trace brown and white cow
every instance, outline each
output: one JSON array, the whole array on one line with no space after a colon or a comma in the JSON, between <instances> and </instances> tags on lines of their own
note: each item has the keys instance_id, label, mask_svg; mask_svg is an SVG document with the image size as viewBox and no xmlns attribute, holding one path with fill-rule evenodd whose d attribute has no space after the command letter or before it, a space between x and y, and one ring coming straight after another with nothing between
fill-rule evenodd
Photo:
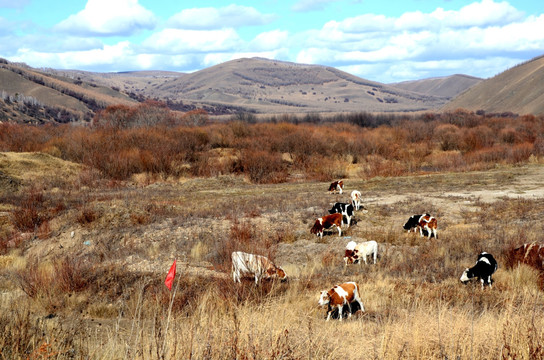
<instances>
[{"instance_id":1,"label":"brown and white cow","mask_svg":"<svg viewBox=\"0 0 544 360\"><path fill-rule=\"evenodd\" d=\"M342 233L341 227L343 226L343 215L338 213L333 213L335 214L326 215L320 218L316 219L316 220L313 226L310 230L311 233L321 237L323 237L323 231L330 228L334 226L338 229L339 235L341 237Z\"/></svg>"},{"instance_id":2,"label":"brown and white cow","mask_svg":"<svg viewBox=\"0 0 544 360\"><path fill-rule=\"evenodd\" d=\"M338 317L339 321L342 321L342 310L345 305L351 306L351 303L357 302L362 312L365 312L364 307L360 296L358 283L354 282L348 282L339 285L335 285L332 289L322 291L318 303L321 306L328 305L327 316L327 321L330 319L331 315L335 308L338 309ZM351 311L347 314L351 318Z\"/></svg>"},{"instance_id":3,"label":"brown and white cow","mask_svg":"<svg viewBox=\"0 0 544 360\"><path fill-rule=\"evenodd\" d=\"M278 267L270 260L264 256L260 255L251 254L239 251L236 251L231 254L232 266L232 273L234 282L241 283L241 277L254 277L256 286L263 278L266 279L277 277L282 280L286 280L287 276L285 272L282 268Z\"/></svg>"},{"instance_id":4,"label":"brown and white cow","mask_svg":"<svg viewBox=\"0 0 544 360\"><path fill-rule=\"evenodd\" d=\"M544 244L537 242L533 242L524 244L512 250L508 254L510 260L510 264L513 266L523 263L533 267L539 270L544 270Z\"/></svg>"},{"instance_id":5,"label":"brown and white cow","mask_svg":"<svg viewBox=\"0 0 544 360\"><path fill-rule=\"evenodd\" d=\"M339 194L342 194L344 185L342 180L338 180L340 181L335 181L330 184L329 189L329 193L334 193L339 192Z\"/></svg>"}]
</instances>

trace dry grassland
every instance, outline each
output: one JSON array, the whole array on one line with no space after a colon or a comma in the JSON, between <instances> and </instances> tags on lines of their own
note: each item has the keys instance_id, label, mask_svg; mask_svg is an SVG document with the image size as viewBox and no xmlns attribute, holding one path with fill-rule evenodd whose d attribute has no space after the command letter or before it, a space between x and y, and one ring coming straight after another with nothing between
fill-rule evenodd
<instances>
[{"instance_id":1,"label":"dry grassland","mask_svg":"<svg viewBox=\"0 0 544 360\"><path fill-rule=\"evenodd\" d=\"M525 242L541 240L542 229L544 166L537 164L486 171L372 179L346 179L345 195L328 195L327 183L307 181L257 186L236 175L151 182L144 174L125 182L109 182L61 161L57 171L51 171L52 157L33 154L2 154L0 170L18 184L34 184L30 193L3 192L0 222L5 255L0 256L0 359L342 359L538 359L544 356L542 276L535 270L525 266L509 268L504 265L508 249ZM286 270L291 279L286 283L267 282L256 288L249 279L240 286L234 285L230 276L230 251L243 250L267 255ZM325 322L325 310L317 307L318 292L347 280L359 282L366 312L346 320ZM332 230L321 240L308 233L315 218L325 214L333 201L346 201L351 190L361 189L368 214L357 213L355 223L341 238ZM463 287L458 280L463 269L473 265L480 250L494 254L499 263L493 288L482 291L476 282ZM374 238L380 245L379 264L343 267L342 252L346 242ZM402 232L402 224L410 215L427 211L439 219L439 241ZM18 201L26 201L39 217L30 222L39 226L33 229L13 229L14 217L33 216L16 212ZM162 282L173 259L179 259L174 301ZM34 169L36 156L44 166L30 177L23 177L19 165Z\"/></svg>"}]
</instances>

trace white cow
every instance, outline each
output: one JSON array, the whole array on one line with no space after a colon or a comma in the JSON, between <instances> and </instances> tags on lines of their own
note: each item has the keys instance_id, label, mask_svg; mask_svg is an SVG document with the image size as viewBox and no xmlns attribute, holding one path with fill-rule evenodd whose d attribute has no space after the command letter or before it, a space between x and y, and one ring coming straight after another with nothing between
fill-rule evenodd
<instances>
[{"instance_id":1,"label":"white cow","mask_svg":"<svg viewBox=\"0 0 544 360\"><path fill-rule=\"evenodd\" d=\"M353 205L355 210L358 211L361 205L361 201L362 197L361 192L357 190L353 190L350 195L352 204Z\"/></svg>"},{"instance_id":2,"label":"white cow","mask_svg":"<svg viewBox=\"0 0 544 360\"><path fill-rule=\"evenodd\" d=\"M367 265L367 256L372 255L373 259L373 263L376 264L378 251L378 245L376 241L372 240L357 244L355 241L350 241L346 246L345 254L344 259L345 265L352 264L358 261L361 263L361 258Z\"/></svg>"},{"instance_id":3,"label":"white cow","mask_svg":"<svg viewBox=\"0 0 544 360\"><path fill-rule=\"evenodd\" d=\"M286 280L287 276L283 269L275 265L274 263L264 256L246 253L239 251L231 253L232 265L232 273L234 282L241 283L241 277L250 277L254 276L255 282L256 286L263 278L268 279L277 276L282 280Z\"/></svg>"}]
</instances>

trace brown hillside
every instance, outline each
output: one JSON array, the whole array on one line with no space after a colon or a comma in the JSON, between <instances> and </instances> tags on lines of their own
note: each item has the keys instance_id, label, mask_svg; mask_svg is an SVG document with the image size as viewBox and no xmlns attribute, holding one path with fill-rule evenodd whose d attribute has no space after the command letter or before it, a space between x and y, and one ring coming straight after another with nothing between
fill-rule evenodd
<instances>
[{"instance_id":1,"label":"brown hillside","mask_svg":"<svg viewBox=\"0 0 544 360\"><path fill-rule=\"evenodd\" d=\"M264 113L299 112L322 111L411 111L437 108L446 101L441 98L414 93L357 77L331 67L299 64L259 58L244 58L230 61L195 72L166 82L155 89L155 93L162 98L172 98L212 104L233 105Z\"/></svg>"},{"instance_id":2,"label":"brown hillside","mask_svg":"<svg viewBox=\"0 0 544 360\"><path fill-rule=\"evenodd\" d=\"M402 89L427 95L445 97L450 99L482 81L482 79L480 78L459 74L450 76L433 78L389 84L392 86Z\"/></svg>"},{"instance_id":3,"label":"brown hillside","mask_svg":"<svg viewBox=\"0 0 544 360\"><path fill-rule=\"evenodd\" d=\"M464 108L470 110L483 110L487 112L512 112L520 114L544 114L544 56L542 56L517 66L478 84L466 91L444 106L442 110L454 110L458 108Z\"/></svg>"},{"instance_id":4,"label":"brown hillside","mask_svg":"<svg viewBox=\"0 0 544 360\"><path fill-rule=\"evenodd\" d=\"M113 104L134 104L134 100L112 88L84 82L79 79L59 76L31 68L23 64L9 63L5 60L0 63L0 97L1 121L31 122L59 121L52 116L62 110L69 113L70 121L90 119L97 110Z\"/></svg>"}]
</instances>

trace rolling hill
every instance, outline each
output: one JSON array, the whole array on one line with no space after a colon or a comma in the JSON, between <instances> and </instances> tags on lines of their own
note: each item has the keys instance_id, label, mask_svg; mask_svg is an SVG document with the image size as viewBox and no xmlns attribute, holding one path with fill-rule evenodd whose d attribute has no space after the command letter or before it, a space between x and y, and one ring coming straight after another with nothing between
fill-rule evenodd
<instances>
[{"instance_id":1,"label":"rolling hill","mask_svg":"<svg viewBox=\"0 0 544 360\"><path fill-rule=\"evenodd\" d=\"M444 97L450 99L465 91L476 84L477 84L483 80L480 78L459 74L449 76L432 78L394 83L390 84L391 86L413 92L429 95Z\"/></svg>"},{"instance_id":2,"label":"rolling hill","mask_svg":"<svg viewBox=\"0 0 544 360\"><path fill-rule=\"evenodd\" d=\"M245 58L233 60L191 73L182 73L167 71L145 71L110 73L99 73L76 70L34 69L24 64L12 63L0 58L0 121L35 123L89 121L97 111L113 104L134 104L147 99L166 101L172 110L185 111L201 107L211 114L229 114L248 112L267 114L349 112L405 112L450 110L461 108L491 112L544 113L544 56L519 65L493 78L485 80L464 75L456 75L390 84L384 84L364 79L328 66L302 64L259 58Z\"/></svg>"},{"instance_id":3,"label":"rolling hill","mask_svg":"<svg viewBox=\"0 0 544 360\"><path fill-rule=\"evenodd\" d=\"M453 110L462 108L474 111L481 110L492 113L511 112L519 114L529 114L540 115L544 114L544 56L540 56L503 72L472 87L445 105L441 110Z\"/></svg>"},{"instance_id":4,"label":"rolling hill","mask_svg":"<svg viewBox=\"0 0 544 360\"><path fill-rule=\"evenodd\" d=\"M245 58L230 61L173 79L157 86L154 90L156 95L161 98L180 99L220 105L233 105L257 112L270 113L361 111L379 112L386 111L412 111L434 109L446 103L446 98L419 94L360 78L331 67L301 64L258 58Z\"/></svg>"}]
</instances>

